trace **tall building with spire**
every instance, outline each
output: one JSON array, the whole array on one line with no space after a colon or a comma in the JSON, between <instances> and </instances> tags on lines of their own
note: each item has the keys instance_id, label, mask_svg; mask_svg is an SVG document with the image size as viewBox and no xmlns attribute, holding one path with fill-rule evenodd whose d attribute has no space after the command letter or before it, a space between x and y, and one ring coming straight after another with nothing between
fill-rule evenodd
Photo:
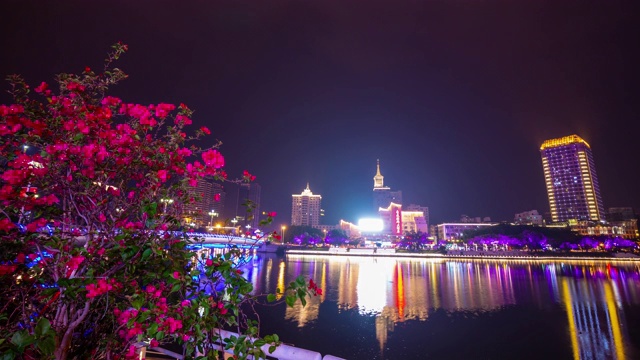
<instances>
[{"instance_id":1,"label":"tall building with spire","mask_svg":"<svg viewBox=\"0 0 640 360\"><path fill-rule=\"evenodd\" d=\"M322 195L314 195L309 188L309 182L301 194L292 194L292 214L291 225L298 226L317 226L320 224L321 204Z\"/></svg>"},{"instance_id":2,"label":"tall building with spire","mask_svg":"<svg viewBox=\"0 0 640 360\"><path fill-rule=\"evenodd\" d=\"M547 192L550 206L551 218L553 222L573 220L591 220L595 221L604 220L604 209L594 162L590 146L585 140L576 135L572 135L544 141L540 148Z\"/></svg>"},{"instance_id":3,"label":"tall building with spire","mask_svg":"<svg viewBox=\"0 0 640 360\"><path fill-rule=\"evenodd\" d=\"M377 212L382 208L388 208L392 202L396 204L402 204L402 191L391 191L390 187L384 186L384 178L380 170L379 158L377 161L377 167L376 174L373 178L374 182L373 193L373 201L374 211Z\"/></svg>"}]
</instances>

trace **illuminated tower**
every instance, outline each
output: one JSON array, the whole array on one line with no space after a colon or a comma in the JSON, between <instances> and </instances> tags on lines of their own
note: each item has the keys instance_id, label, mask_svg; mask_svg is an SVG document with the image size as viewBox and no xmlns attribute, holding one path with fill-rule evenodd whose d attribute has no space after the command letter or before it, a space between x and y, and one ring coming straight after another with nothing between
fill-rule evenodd
<instances>
[{"instance_id":1,"label":"illuminated tower","mask_svg":"<svg viewBox=\"0 0 640 360\"><path fill-rule=\"evenodd\" d=\"M592 154L589 144L577 135L569 135L561 138L546 140L540 148L547 192L550 205L552 221L583 220L591 220L598 221L604 219L604 210L601 197Z\"/></svg>"},{"instance_id":2,"label":"illuminated tower","mask_svg":"<svg viewBox=\"0 0 640 360\"><path fill-rule=\"evenodd\" d=\"M294 194L292 196L292 216L291 225L296 225L315 226L319 225L321 205L321 195L314 195L311 191L307 182L307 187L300 195Z\"/></svg>"},{"instance_id":3,"label":"illuminated tower","mask_svg":"<svg viewBox=\"0 0 640 360\"><path fill-rule=\"evenodd\" d=\"M402 204L402 191L393 191L388 187L384 186L384 178L380 171L380 167L379 160L377 160L377 170L376 174L373 178L374 182L373 193L373 199L374 211L378 212L377 211L381 208L387 208L393 202L397 204Z\"/></svg>"}]
</instances>

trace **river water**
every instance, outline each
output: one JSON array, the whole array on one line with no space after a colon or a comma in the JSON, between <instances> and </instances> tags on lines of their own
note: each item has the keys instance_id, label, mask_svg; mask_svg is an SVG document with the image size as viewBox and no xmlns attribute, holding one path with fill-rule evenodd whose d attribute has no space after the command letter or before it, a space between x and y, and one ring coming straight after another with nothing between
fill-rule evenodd
<instances>
[{"instance_id":1,"label":"river water","mask_svg":"<svg viewBox=\"0 0 640 360\"><path fill-rule=\"evenodd\" d=\"M305 308L298 302L293 309L282 303L270 306L257 306L262 334L277 333L285 343L348 359L640 359L640 263L571 261L423 260L361 257L301 256L278 257L269 255L257 255L247 264L247 277L253 283L255 294L273 293L300 275L313 279L323 290L323 294L310 299Z\"/></svg>"}]
</instances>

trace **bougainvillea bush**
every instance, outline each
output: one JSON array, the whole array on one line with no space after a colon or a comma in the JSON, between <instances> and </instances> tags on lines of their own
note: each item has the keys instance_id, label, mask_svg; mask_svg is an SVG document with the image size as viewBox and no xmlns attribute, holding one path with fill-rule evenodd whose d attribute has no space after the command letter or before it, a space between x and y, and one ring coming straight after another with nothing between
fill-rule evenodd
<instances>
[{"instance_id":1,"label":"bougainvillea bush","mask_svg":"<svg viewBox=\"0 0 640 360\"><path fill-rule=\"evenodd\" d=\"M243 301L253 301L251 283L244 279L239 265L240 250L231 249L222 255L197 255L189 249L195 240L182 231L180 216L184 204L192 200L188 189L205 177L225 180L224 159L215 145L204 149L192 145L197 138L201 144L210 131L204 127L188 135L192 112L187 106L168 104L138 105L107 95L107 89L127 76L112 64L127 50L126 45L116 44L99 72L86 67L81 74L60 74L52 85L43 83L32 89L18 76L9 77L14 104L0 106L0 352L2 359L61 359L76 358L119 359L133 357L141 344L153 347L166 342L182 344L187 358L218 358L210 345L218 340L217 329L226 328L249 335L226 340L226 347L240 358L250 355L266 356L260 345L278 346L278 336L258 337L257 324L245 321L241 309ZM288 287L287 304L319 290L299 279ZM243 180L250 181L254 177L246 171ZM171 207L161 205L168 199L172 200Z\"/></svg>"}]
</instances>

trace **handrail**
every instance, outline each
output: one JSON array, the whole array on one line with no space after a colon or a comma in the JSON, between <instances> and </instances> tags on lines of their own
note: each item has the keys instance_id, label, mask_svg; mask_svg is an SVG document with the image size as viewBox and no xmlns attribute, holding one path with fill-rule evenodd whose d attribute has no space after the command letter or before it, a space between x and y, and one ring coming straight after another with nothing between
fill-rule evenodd
<instances>
[{"instance_id":1,"label":"handrail","mask_svg":"<svg viewBox=\"0 0 640 360\"><path fill-rule=\"evenodd\" d=\"M346 360L346 359L330 355L325 355L324 357L318 352L284 344L278 345L273 353L269 353L270 344L266 344L261 347L261 349L268 357L280 360L297 360L301 359L310 360ZM220 329L218 331L219 339L216 343L212 344L212 348L220 351L227 352L223 339L233 336L237 337L242 336L237 333ZM183 355L158 347L149 347L149 349L173 357L178 360L182 360L184 359ZM140 358L143 359L146 353L147 344L140 342L134 345L139 348ZM248 359L253 359L253 357L248 357Z\"/></svg>"}]
</instances>

